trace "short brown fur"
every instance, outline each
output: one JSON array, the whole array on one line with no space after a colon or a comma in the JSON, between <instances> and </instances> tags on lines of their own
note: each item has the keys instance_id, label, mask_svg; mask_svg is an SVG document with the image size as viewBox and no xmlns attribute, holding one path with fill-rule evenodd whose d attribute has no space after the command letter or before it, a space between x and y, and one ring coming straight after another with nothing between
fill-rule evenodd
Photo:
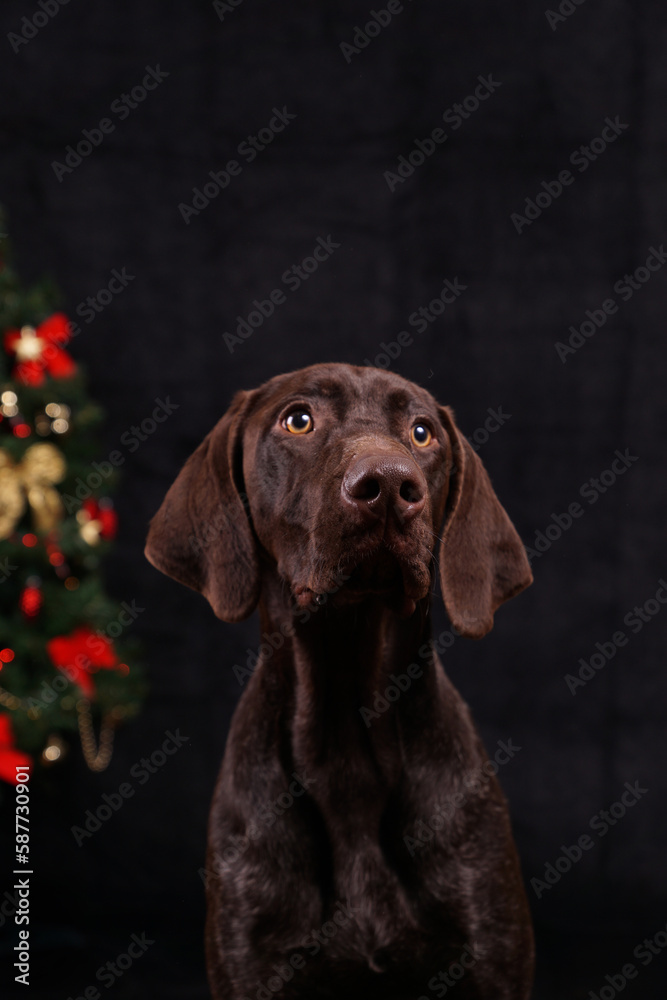
<instances>
[{"instance_id":1,"label":"short brown fur","mask_svg":"<svg viewBox=\"0 0 667 1000\"><path fill-rule=\"evenodd\" d=\"M391 373L341 364L321 364L274 378L254 391L238 393L228 411L188 460L152 521L145 554L158 569L206 595L218 617L236 623L259 605L261 631L268 638L232 721L209 824L207 954L210 987L215 1000L253 1000L257 997L416 1000L442 996L448 968L465 970L455 989L459 1000L528 1000L533 970L532 928L505 800L495 777L481 770L488 759L463 700L449 682L429 642L429 607L436 541L442 594L453 627L463 636L480 638L492 628L495 609L533 581L525 551L475 452L457 429L452 412L423 389ZM295 408L311 413L313 431L291 435L283 420ZM409 436L415 422L431 429L432 443L420 448ZM423 843L416 831L432 833Z\"/></svg>"}]
</instances>

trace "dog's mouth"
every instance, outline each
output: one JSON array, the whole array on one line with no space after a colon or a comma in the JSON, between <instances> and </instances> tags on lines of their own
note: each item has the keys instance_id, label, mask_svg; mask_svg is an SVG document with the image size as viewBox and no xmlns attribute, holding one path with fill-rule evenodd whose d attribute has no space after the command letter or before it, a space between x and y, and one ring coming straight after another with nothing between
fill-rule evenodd
<instances>
[{"instance_id":1,"label":"dog's mouth","mask_svg":"<svg viewBox=\"0 0 667 1000\"><path fill-rule=\"evenodd\" d=\"M386 544L382 544L355 561L351 559L344 561L342 570L333 575L332 581L294 587L294 593L297 603L303 607L313 604L319 606L329 603L335 606L354 604L373 598L381 599L401 617L408 617L414 612L417 602L428 594L431 581L429 568L416 559L408 560L394 553Z\"/></svg>"},{"instance_id":2,"label":"dog's mouth","mask_svg":"<svg viewBox=\"0 0 667 1000\"><path fill-rule=\"evenodd\" d=\"M393 591L402 585L403 574L400 562L388 549L383 546L376 552L368 555L350 570L344 589L351 594L385 594Z\"/></svg>"}]
</instances>

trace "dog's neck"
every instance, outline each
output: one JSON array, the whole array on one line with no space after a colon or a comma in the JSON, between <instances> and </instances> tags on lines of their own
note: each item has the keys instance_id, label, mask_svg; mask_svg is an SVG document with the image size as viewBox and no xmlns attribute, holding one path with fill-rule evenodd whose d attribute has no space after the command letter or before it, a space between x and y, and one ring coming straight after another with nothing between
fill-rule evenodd
<instances>
[{"instance_id":1,"label":"dog's neck","mask_svg":"<svg viewBox=\"0 0 667 1000\"><path fill-rule=\"evenodd\" d=\"M276 574L269 573L264 579L260 612L262 633L269 636L286 635L284 645L271 656L270 671L278 670L292 691L293 718L291 728L294 754L303 759L324 761L349 756L355 748L368 750L374 735L386 734L386 728L395 725L393 705L411 688L418 685L426 697L434 656L428 642L430 634L429 599L423 599L409 618L401 619L380 598L369 598L358 603L339 604L334 597L319 606L314 601L306 608L296 607L293 596Z\"/></svg>"},{"instance_id":2,"label":"dog's neck","mask_svg":"<svg viewBox=\"0 0 667 1000\"><path fill-rule=\"evenodd\" d=\"M440 682L429 639L428 598L418 604L413 616L402 620L377 598L339 607L334 601L319 606L313 602L306 614L295 609L293 596L276 574L264 580L260 610L262 632L269 637L288 634L283 646L260 660L257 679L272 719L269 729L279 740L281 762L286 771L299 776L317 806L331 846L333 870L332 893L361 907L368 892L376 892L379 899L394 884L378 846L381 821L396 789L403 783L406 748L431 740L442 725L442 705L438 690ZM360 882L349 869L349 857L365 875ZM400 886L393 887L400 897Z\"/></svg>"}]
</instances>

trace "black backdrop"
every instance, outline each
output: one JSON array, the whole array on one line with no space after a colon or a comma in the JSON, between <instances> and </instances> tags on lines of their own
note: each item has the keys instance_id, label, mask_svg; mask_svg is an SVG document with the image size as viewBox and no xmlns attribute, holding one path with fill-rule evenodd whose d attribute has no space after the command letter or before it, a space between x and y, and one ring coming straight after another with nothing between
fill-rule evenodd
<instances>
[{"instance_id":1,"label":"black backdrop","mask_svg":"<svg viewBox=\"0 0 667 1000\"><path fill-rule=\"evenodd\" d=\"M495 629L481 644L459 640L443 655L446 668L472 707L489 749L509 738L522 749L501 771L527 880L538 879L635 781L648 792L575 864L547 889L529 888L541 951L539 997L589 997L630 961L640 970L625 996L663 997L666 961L656 954L645 967L632 951L667 925L664 695L667 682L661 650L666 611L650 602L641 629L622 621L628 612L653 598L667 569L661 536L667 481L661 463L667 357L663 344L667 281L660 268L661 240L667 238L665 18L657 0L564 2L557 20L538 3L470 0L406 2L381 29L355 35L383 6L349 2L287 5L248 0L232 4L71 0L35 31L21 19L41 11L39 5L5 0L3 26L0 187L26 278L50 271L64 288L69 314L124 268L131 281L74 339L71 351L89 370L92 392L108 409L104 446L125 455L118 505L123 529L108 572L112 593L143 608L132 631L144 641L153 690L141 718L119 733L114 761L101 777L90 774L75 753L62 766L56 793L35 805L36 907L33 943L52 996L81 996L99 966L125 950L134 932L156 942L108 991L115 996L203 997L203 856L208 803L240 686L232 670L257 643L257 620L231 627L218 622L202 599L160 576L141 556L147 523L182 462L223 411L235 390L317 360L372 361L406 329L414 339L390 365L455 407L461 427L476 440L496 488L528 546L546 531L534 561L535 586L499 612ZM95 835L78 848L70 831L177 727L189 740ZM565 681L621 628L630 639L573 695ZM224 338L278 287L286 300L230 352ZM122 444L122 435L168 399L178 407L134 452ZM319 239L340 245L299 285L281 276L311 254ZM416 328L408 318L440 293L446 278L461 291L440 315ZM114 127L68 171L52 166L106 118ZM182 208L232 159L240 166L192 215ZM637 458L580 495L583 485L612 467L616 450ZM484 440L489 408L510 415ZM582 513L559 531L555 519L577 501ZM257 134L273 140L253 156L242 143ZM6 937L1 990L13 984ZM556 351L589 318L569 354ZM149 89L122 103L149 71Z\"/></svg>"}]
</instances>

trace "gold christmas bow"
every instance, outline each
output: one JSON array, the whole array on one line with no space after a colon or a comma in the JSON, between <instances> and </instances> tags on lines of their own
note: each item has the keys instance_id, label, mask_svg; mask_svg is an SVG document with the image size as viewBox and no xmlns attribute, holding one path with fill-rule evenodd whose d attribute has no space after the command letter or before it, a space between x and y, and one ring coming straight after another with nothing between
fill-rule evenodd
<instances>
[{"instance_id":1,"label":"gold christmas bow","mask_svg":"<svg viewBox=\"0 0 667 1000\"><path fill-rule=\"evenodd\" d=\"M27 501L32 510L35 529L40 532L47 532L53 529L63 514L63 504L59 493L53 486L64 478L66 470L66 462L61 452L51 443L39 443L27 448L21 463L15 464L7 450L0 448L0 540L7 538L12 532L25 511Z\"/></svg>"}]
</instances>

